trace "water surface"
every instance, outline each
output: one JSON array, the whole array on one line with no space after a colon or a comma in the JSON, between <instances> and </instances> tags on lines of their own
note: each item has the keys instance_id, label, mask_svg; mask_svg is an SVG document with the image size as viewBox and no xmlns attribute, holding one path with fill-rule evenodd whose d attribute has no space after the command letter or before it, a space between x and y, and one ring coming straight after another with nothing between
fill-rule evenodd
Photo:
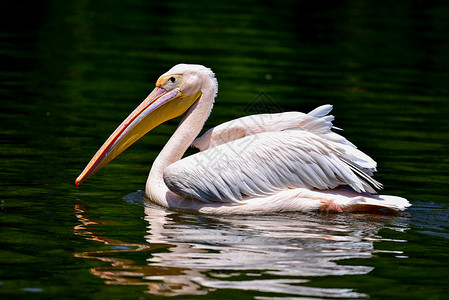
<instances>
[{"instance_id":1,"label":"water surface","mask_svg":"<svg viewBox=\"0 0 449 300\"><path fill-rule=\"evenodd\" d=\"M0 4L0 55L3 66L0 71L1 162L0 239L0 295L7 297L33 297L128 298L170 296L181 298L225 299L334 298L372 298L440 299L448 292L449 201L447 195L448 170L449 58L449 5L436 1L404 1L367 3L363 1L331 1L327 4L291 1L276 4L247 1L208 2L88 1L40 1ZM156 129L91 178L79 189L73 185L74 180L98 148L115 128L152 89L157 76L179 62L203 64L213 69L219 81L219 96L206 128L258 111L308 111L327 102L334 105L335 125L344 129L344 135L377 161L379 173L374 177L385 185L384 193L407 197L414 205L406 212L397 216L295 214L251 217L205 216L177 213L142 204L141 193L152 162L180 120L174 120Z\"/></svg>"}]
</instances>

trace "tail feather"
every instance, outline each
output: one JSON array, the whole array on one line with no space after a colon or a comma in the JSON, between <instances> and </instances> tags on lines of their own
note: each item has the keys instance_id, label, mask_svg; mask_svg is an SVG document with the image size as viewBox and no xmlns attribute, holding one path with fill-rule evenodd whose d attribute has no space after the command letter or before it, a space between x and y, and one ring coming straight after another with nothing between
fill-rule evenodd
<instances>
[{"instance_id":1,"label":"tail feather","mask_svg":"<svg viewBox=\"0 0 449 300\"><path fill-rule=\"evenodd\" d=\"M406 199L398 196L386 195L374 195L366 193L357 193L351 190L343 188L335 188L337 189L326 191L319 191L323 194L327 194L326 197L321 196L322 202L320 209L325 210L341 212L366 212L373 213L396 212L402 211L411 206L410 202Z\"/></svg>"},{"instance_id":2,"label":"tail feather","mask_svg":"<svg viewBox=\"0 0 449 300\"><path fill-rule=\"evenodd\" d=\"M343 211L348 212L368 212L372 213L379 212L396 212L403 211L411 205L407 199L401 197L388 195L379 195L375 196L370 194L369 197L361 196L356 198L353 203L341 203L340 206Z\"/></svg>"}]
</instances>

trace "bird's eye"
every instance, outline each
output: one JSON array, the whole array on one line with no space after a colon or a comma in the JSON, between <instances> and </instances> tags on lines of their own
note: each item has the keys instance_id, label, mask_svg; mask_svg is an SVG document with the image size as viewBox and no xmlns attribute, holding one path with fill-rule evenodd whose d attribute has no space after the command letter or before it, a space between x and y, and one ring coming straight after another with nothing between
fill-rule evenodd
<instances>
[{"instance_id":1,"label":"bird's eye","mask_svg":"<svg viewBox=\"0 0 449 300\"><path fill-rule=\"evenodd\" d=\"M171 77L169 78L170 82L174 83L176 80L176 78L175 77Z\"/></svg>"}]
</instances>

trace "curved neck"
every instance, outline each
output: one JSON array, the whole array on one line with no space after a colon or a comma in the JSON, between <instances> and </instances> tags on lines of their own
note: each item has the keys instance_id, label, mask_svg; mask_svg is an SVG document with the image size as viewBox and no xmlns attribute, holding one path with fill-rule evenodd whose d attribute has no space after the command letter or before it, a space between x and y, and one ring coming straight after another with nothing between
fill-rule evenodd
<instances>
[{"instance_id":1,"label":"curved neck","mask_svg":"<svg viewBox=\"0 0 449 300\"><path fill-rule=\"evenodd\" d=\"M167 200L167 193L176 194L170 193L163 180L163 172L169 165L181 159L185 152L200 132L210 113L214 102L215 92L215 88L213 82L202 87L202 94L198 100L190 107L181 121L178 127L155 160L149 174L146 185L146 195L153 201L163 206L168 207Z\"/></svg>"}]
</instances>

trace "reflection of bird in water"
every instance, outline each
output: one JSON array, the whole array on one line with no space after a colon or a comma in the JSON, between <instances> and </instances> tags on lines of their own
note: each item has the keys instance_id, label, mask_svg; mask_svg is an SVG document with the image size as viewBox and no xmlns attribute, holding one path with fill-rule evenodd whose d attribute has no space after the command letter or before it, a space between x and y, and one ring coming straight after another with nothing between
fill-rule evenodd
<instances>
[{"instance_id":1,"label":"reflection of bird in water","mask_svg":"<svg viewBox=\"0 0 449 300\"><path fill-rule=\"evenodd\" d=\"M161 123L185 113L179 126L154 162L147 181L146 194L149 199L165 207L179 209L190 209L208 213L221 213L236 214L296 211L327 210L340 212L388 210L394 211L403 210L411 204L405 199L388 195L374 196L374 189L382 185L371 177L376 168L376 163L343 137L331 131L333 117L328 115L332 107L328 105L321 106L307 114L296 112L254 115L234 120L213 128L195 140L211 111L218 88L217 82L212 71L204 66L180 64L175 66L159 78L153 91L126 119L114 132L96 154L76 181L77 186L109 162L146 133ZM202 151L181 160L183 154L192 143Z\"/></svg>"},{"instance_id":2,"label":"reflection of bird in water","mask_svg":"<svg viewBox=\"0 0 449 300\"><path fill-rule=\"evenodd\" d=\"M81 207L77 207L76 214L82 225L76 227L75 232L89 239L94 240L110 245L111 249L107 250L102 246L100 251L96 251L74 254L78 257L93 258L110 263L110 266L97 267L90 269L93 274L102 278L109 284L142 286L146 293L166 296L210 294L217 289L249 290L270 293L278 293L283 295L350 298L368 296L354 290L350 280L342 281L345 285L327 285L320 278L328 276L350 276L366 274L374 268L358 260L343 264L338 261L355 258L368 259L376 252L373 243L384 240L377 232L387 224L390 229L404 230L400 224L388 223L397 220L381 216L335 215L331 218L323 215L302 214L299 218L297 214L288 214L280 216L209 216L172 213L156 207L145 207L145 219L148 223L145 239L147 243L134 244L112 239L96 233L96 222L90 220L87 212ZM390 251L384 248L381 252L402 255L399 251ZM115 232L102 226L100 230ZM402 242L388 239L389 243ZM112 228L120 225L108 224ZM142 193L135 196L142 197Z\"/></svg>"}]
</instances>

